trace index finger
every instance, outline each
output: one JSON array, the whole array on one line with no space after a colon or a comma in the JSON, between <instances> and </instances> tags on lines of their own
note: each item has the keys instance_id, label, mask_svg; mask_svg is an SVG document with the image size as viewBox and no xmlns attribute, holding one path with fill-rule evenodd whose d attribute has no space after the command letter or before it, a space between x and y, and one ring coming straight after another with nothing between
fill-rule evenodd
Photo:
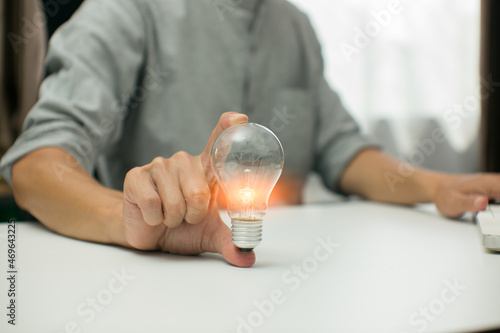
<instances>
[{"instance_id":1,"label":"index finger","mask_svg":"<svg viewBox=\"0 0 500 333\"><path fill-rule=\"evenodd\" d=\"M212 147L214 143L217 138L223 131L232 126L242 124L248 122L248 117L247 115L235 112L227 112L222 114L216 126L212 132L210 137L204 150L201 155L202 162L205 168L211 169L210 166L210 155Z\"/></svg>"}]
</instances>

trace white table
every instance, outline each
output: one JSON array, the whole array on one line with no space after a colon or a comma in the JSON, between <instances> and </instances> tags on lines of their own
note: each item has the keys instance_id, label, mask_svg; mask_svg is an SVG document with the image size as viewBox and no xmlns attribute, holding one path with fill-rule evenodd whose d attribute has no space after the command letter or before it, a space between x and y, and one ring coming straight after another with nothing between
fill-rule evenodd
<instances>
[{"instance_id":1,"label":"white table","mask_svg":"<svg viewBox=\"0 0 500 333\"><path fill-rule=\"evenodd\" d=\"M271 209L265 222L264 241L256 250L257 262L253 268L243 269L230 266L219 255L209 254L193 257L176 256L160 253L147 253L75 240L54 234L37 223L17 223L18 271L17 324L15 328L7 324L6 310L8 285L5 278L0 279L1 332L246 332L443 332L476 331L500 326L500 255L483 251L476 226L469 222L444 219L436 214L430 206L414 209L364 202L343 202L335 204L277 208ZM6 224L0 224L0 267L7 272L6 239ZM326 248L320 244L326 242L334 243Z\"/></svg>"}]
</instances>

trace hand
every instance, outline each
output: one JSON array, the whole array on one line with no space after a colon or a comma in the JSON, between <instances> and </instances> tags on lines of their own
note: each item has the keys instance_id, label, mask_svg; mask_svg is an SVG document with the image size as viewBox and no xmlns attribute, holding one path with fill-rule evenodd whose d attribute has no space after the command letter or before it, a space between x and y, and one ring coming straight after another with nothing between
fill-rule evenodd
<instances>
[{"instance_id":1,"label":"hand","mask_svg":"<svg viewBox=\"0 0 500 333\"><path fill-rule=\"evenodd\" d=\"M442 182L438 187L434 201L436 206L440 213L448 217L454 218L459 217L466 212L471 212L475 213L486 209L488 204L489 199L500 199L500 175L490 174L475 174L473 175L443 175Z\"/></svg>"},{"instance_id":2,"label":"hand","mask_svg":"<svg viewBox=\"0 0 500 333\"><path fill-rule=\"evenodd\" d=\"M179 152L167 159L157 157L150 164L132 169L127 173L124 183L123 219L125 232L125 238L132 247L143 250L162 250L170 253L190 255L206 252L220 252L228 262L236 266L249 267L255 263L255 253L242 254L231 241L231 231L220 218L217 205L217 184L210 165L210 151L213 143L221 132L231 126L247 122L247 116L239 113L229 112L222 115L207 144L201 155L193 157L185 152Z\"/></svg>"}]
</instances>

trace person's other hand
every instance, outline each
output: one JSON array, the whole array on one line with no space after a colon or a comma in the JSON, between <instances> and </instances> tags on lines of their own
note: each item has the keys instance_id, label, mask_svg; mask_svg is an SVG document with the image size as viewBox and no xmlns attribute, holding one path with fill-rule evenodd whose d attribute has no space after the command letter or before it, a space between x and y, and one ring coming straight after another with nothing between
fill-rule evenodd
<instances>
[{"instance_id":1,"label":"person's other hand","mask_svg":"<svg viewBox=\"0 0 500 333\"><path fill-rule=\"evenodd\" d=\"M174 254L192 255L207 252L216 252L222 254L227 261L235 266L250 267L256 262L254 253L247 254L241 253L231 241L231 231L221 220L217 205L217 184L210 165L210 149L220 133L231 126L247 122L247 115L231 112L222 114L201 155L192 156L184 152L179 152L167 159L157 157L149 164L131 169L127 174L124 183L124 191L123 214L125 237L130 246L143 250L161 250Z\"/></svg>"},{"instance_id":2,"label":"person's other hand","mask_svg":"<svg viewBox=\"0 0 500 333\"><path fill-rule=\"evenodd\" d=\"M438 187L434 201L439 212L445 216L453 218L459 217L467 212L471 212L475 213L486 209L488 204L489 199L500 199L500 175L492 174L475 174L473 175L457 175L443 176L445 177Z\"/></svg>"}]
</instances>

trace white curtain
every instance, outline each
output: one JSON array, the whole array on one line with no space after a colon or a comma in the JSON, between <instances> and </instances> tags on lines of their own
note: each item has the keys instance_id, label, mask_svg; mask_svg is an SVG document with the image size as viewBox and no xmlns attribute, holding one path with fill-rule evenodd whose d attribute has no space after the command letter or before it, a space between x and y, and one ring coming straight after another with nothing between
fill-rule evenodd
<instances>
[{"instance_id":1,"label":"white curtain","mask_svg":"<svg viewBox=\"0 0 500 333\"><path fill-rule=\"evenodd\" d=\"M317 33L323 49L326 77L330 84L341 96L344 103L366 132L380 140L388 152L413 164L449 172L473 172L479 170L479 148L478 131L480 116L480 99L486 97L488 92L480 84L489 78L479 78L479 20L480 2L476 0L337 0L288 0L308 15ZM436 131L443 131L446 140L435 140Z\"/></svg>"}]
</instances>

